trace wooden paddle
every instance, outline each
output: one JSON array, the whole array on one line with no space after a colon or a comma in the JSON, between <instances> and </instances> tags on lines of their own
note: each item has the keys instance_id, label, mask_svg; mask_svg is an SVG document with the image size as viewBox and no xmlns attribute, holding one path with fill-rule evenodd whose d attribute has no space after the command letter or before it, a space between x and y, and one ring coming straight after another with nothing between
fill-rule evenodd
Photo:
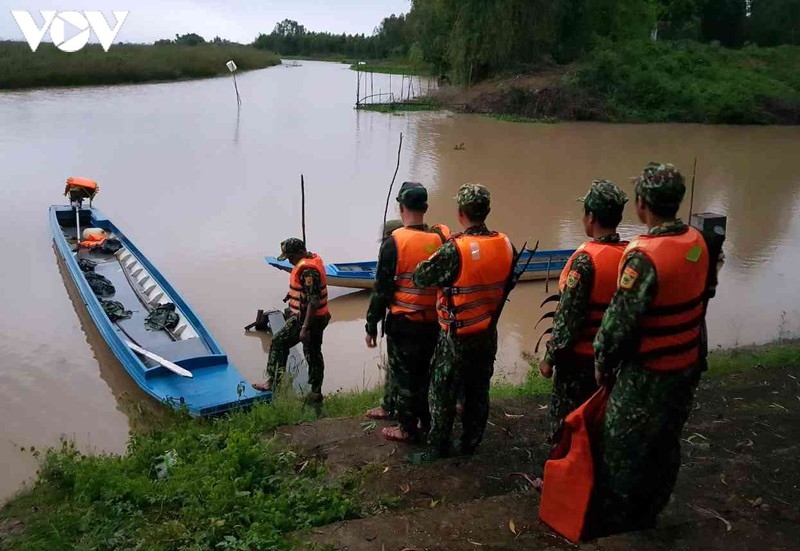
<instances>
[{"instance_id":1,"label":"wooden paddle","mask_svg":"<svg viewBox=\"0 0 800 551\"><path fill-rule=\"evenodd\" d=\"M165 368L183 377L193 378L193 374L189 371L168 360L161 357L138 346L127 340L123 339L126 345L134 351L158 363Z\"/></svg>"}]
</instances>

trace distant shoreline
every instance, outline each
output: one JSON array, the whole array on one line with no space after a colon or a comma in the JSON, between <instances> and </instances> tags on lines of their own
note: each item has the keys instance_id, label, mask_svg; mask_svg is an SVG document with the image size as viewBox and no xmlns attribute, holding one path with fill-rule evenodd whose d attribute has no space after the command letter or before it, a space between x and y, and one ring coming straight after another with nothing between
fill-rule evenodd
<instances>
[{"instance_id":1,"label":"distant shoreline","mask_svg":"<svg viewBox=\"0 0 800 551\"><path fill-rule=\"evenodd\" d=\"M256 49L250 46L206 44L194 46L171 45L142 45L114 44L108 52L104 52L100 46L92 44L75 53L64 53L51 44L44 43L33 53L25 42L0 41L0 91L52 88L175 82L220 76L229 73L224 63L234 59L240 72L280 65L280 57L274 53Z\"/></svg>"}]
</instances>

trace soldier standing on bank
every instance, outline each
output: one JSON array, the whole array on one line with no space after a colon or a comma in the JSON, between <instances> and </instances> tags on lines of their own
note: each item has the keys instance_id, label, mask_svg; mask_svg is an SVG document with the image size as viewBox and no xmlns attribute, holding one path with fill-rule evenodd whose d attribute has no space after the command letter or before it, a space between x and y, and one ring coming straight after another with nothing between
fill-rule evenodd
<instances>
[{"instance_id":1,"label":"soldier standing on bank","mask_svg":"<svg viewBox=\"0 0 800 551\"><path fill-rule=\"evenodd\" d=\"M275 391L285 373L290 349L302 341L304 354L308 367L308 379L311 390L306 397L307 402L322 403L322 386L324 374L324 361L322 351L323 333L330 320L327 302L328 295L325 268L322 260L317 254L308 252L304 242L297 238L289 238L281 243L281 254L277 260L288 259L293 266L289 283L289 292L286 297L292 315L286 322L284 328L274 335L270 348L267 367L267 382L252 384L255 389L265 391Z\"/></svg>"},{"instance_id":2,"label":"soldier standing on bank","mask_svg":"<svg viewBox=\"0 0 800 551\"><path fill-rule=\"evenodd\" d=\"M559 280L559 302L555 313L551 338L547 343L547 351L539 367L540 373L546 378L554 377L550 410L551 420L551 439L566 416L589 398L598 388L595 380L593 342L604 312L616 290L619 263L627 243L621 240L616 228L621 221L623 210L628 198L614 183L607 180L595 180L586 196L581 198L584 208L583 225L587 236L593 238L581 245L565 265Z\"/></svg>"},{"instance_id":3,"label":"soldier standing on bank","mask_svg":"<svg viewBox=\"0 0 800 551\"><path fill-rule=\"evenodd\" d=\"M420 262L426 259L449 238L449 229L441 224L429 228L424 222L424 216L428 208L428 195L424 185L414 182L404 182L397 196L403 227L393 231L381 246L375 281L367 314L366 339L367 347L374 348L377 344L377 325L389 309L385 324L390 377L394 384L397 426L383 428L382 435L389 440L415 443L430 428L430 413L428 405L428 393L431 359L435 350L439 329L436 312L436 288L418 288L411 282L411 274Z\"/></svg>"},{"instance_id":4,"label":"soldier standing on bank","mask_svg":"<svg viewBox=\"0 0 800 551\"><path fill-rule=\"evenodd\" d=\"M365 416L370 419L381 420L394 419L397 390L393 374L390 366L386 365L385 369L384 388L383 386L384 393L380 405L367 411ZM379 241L382 243L389 239L394 230L403 227L403 221L398 219L387 220L382 230L382 236ZM384 316L379 320L382 324L382 330L385 334L385 311L388 307L384 306ZM377 322L374 322L374 331L377 336ZM369 321L366 328L369 335L370 326ZM370 297L375 296L373 287L373 295Z\"/></svg>"},{"instance_id":5,"label":"soldier standing on bank","mask_svg":"<svg viewBox=\"0 0 800 551\"><path fill-rule=\"evenodd\" d=\"M464 231L448 240L427 260L421 263L413 273L412 281L419 288L438 287L437 312L441 328L432 365L432 377L429 396L432 419L427 451L413 454L408 458L415 463L429 461L455 453L472 454L481 442L489 414L489 390L497 348L496 315L503 300L506 285L512 273L515 251L507 235L487 229L485 221L490 211L490 193L483 185L465 183L457 193L458 219ZM462 418L463 433L459 444L451 448L452 430L456 408L457 390L463 387L464 399Z\"/></svg>"},{"instance_id":6,"label":"soldier standing on bank","mask_svg":"<svg viewBox=\"0 0 800 551\"><path fill-rule=\"evenodd\" d=\"M609 385L615 380L599 436L593 499L586 530L592 536L653 527L660 512L668 502L680 468L680 433L689 416L703 361L701 349L701 328L704 323L709 261L709 251L701 233L675 217L685 194L684 178L673 165L650 163L635 183L637 216L648 227L647 232L630 243L620 264L618 288L603 318L594 344L596 377L599 384Z\"/></svg>"}]
</instances>

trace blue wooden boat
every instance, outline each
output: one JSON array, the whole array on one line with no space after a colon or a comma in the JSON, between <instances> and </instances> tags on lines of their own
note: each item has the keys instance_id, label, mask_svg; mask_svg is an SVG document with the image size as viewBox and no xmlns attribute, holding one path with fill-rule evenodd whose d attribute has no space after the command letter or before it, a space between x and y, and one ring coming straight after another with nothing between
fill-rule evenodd
<instances>
[{"instance_id":1,"label":"blue wooden boat","mask_svg":"<svg viewBox=\"0 0 800 551\"><path fill-rule=\"evenodd\" d=\"M127 372L142 389L156 399L176 407L186 407L192 416L208 416L247 406L255 402L271 399L273 393L255 391L245 380L195 313L166 279L113 223L97 209L68 206L50 206L49 213L51 229L57 249L90 314L100 333ZM130 318L112 322L88 282L78 260L86 258L96 263L94 272L107 278L115 288L114 294L107 299L121 302L132 314ZM114 253L77 246L77 222L81 228L98 228L119 241L121 248ZM151 309L166 303L173 303L180 320L173 329L147 330L144 321ZM184 376L175 373L184 370L190 372ZM145 351L135 353L133 348Z\"/></svg>"},{"instance_id":2,"label":"blue wooden boat","mask_svg":"<svg viewBox=\"0 0 800 551\"><path fill-rule=\"evenodd\" d=\"M534 252L531 259L531 253L526 251L521 255L518 265L519 270L524 269L519 281L557 279L570 256L574 253L574 249L562 249L560 250L546 250ZM361 289L372 289L376 274L377 261L367 261L365 262L357 262L326 264L326 274L329 286L334 286ZM264 261L271 266L286 272L291 272L293 266L286 260L280 261L275 257L267 256Z\"/></svg>"}]
</instances>

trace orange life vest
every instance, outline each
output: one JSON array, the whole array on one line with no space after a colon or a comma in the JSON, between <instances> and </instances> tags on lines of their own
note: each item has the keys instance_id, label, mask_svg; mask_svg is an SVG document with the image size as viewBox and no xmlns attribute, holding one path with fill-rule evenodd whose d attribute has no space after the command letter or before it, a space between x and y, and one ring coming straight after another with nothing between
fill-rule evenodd
<instances>
[{"instance_id":1,"label":"orange life vest","mask_svg":"<svg viewBox=\"0 0 800 551\"><path fill-rule=\"evenodd\" d=\"M105 234L89 234L84 241L80 241L80 245L86 248L92 248L100 246L104 243L107 238Z\"/></svg>"},{"instance_id":2,"label":"orange life vest","mask_svg":"<svg viewBox=\"0 0 800 551\"><path fill-rule=\"evenodd\" d=\"M435 322L437 318L436 313L436 288L416 288L412 282L412 274L419 263L425 260L442 245L443 241L449 238L450 232L446 225L436 225L433 229L439 229L442 235L434 231L425 231L407 228L400 228L394 231L391 235L395 242L397 250L397 264L395 274L396 289L390 307L390 312L394 315L403 315L412 321L425 322Z\"/></svg>"},{"instance_id":3,"label":"orange life vest","mask_svg":"<svg viewBox=\"0 0 800 551\"><path fill-rule=\"evenodd\" d=\"M704 238L696 229L691 227L681 235L641 236L630 243L620 264L620 279L624 276L625 260L631 251L639 251L645 254L654 265L658 280L656 296L644 314L640 330L640 341L636 355L637 361L647 368L662 371L680 370L691 367L699 361L701 329L705 312L706 282L708 273L709 255Z\"/></svg>"},{"instance_id":4,"label":"orange life vest","mask_svg":"<svg viewBox=\"0 0 800 551\"><path fill-rule=\"evenodd\" d=\"M583 532L594 483L594 468L591 442L595 439L603 418L610 392L607 387L601 387L592 397L566 417L560 438L544 467L544 483L539 509L539 518L561 535L574 542L578 542Z\"/></svg>"},{"instance_id":5,"label":"orange life vest","mask_svg":"<svg viewBox=\"0 0 800 551\"><path fill-rule=\"evenodd\" d=\"M310 268L315 269L320 275L320 302L318 307L315 312L315 317L320 317L328 314L327 298L328 294L327 289L327 281L325 269L322 259L316 253L310 253L310 257L304 258L294 266L290 275L290 289L288 294L289 298L288 304L293 314L304 316L305 312L302 309L306 306L307 302L301 277L303 270Z\"/></svg>"},{"instance_id":6,"label":"orange life vest","mask_svg":"<svg viewBox=\"0 0 800 551\"><path fill-rule=\"evenodd\" d=\"M593 342L603 316L617 288L617 279L620 260L628 242L606 243L595 241L587 241L581 245L571 257L561 273L559 281L559 291L563 293L567 283L572 264L576 257L583 253L589 255L594 271L593 282L590 295L589 309L573 348L574 353L580 357L594 358Z\"/></svg>"},{"instance_id":7,"label":"orange life vest","mask_svg":"<svg viewBox=\"0 0 800 551\"><path fill-rule=\"evenodd\" d=\"M512 269L513 253L511 242L505 234L496 232L488 236L462 234L454 239L460 260L460 271L453 286L439 289L437 297L437 309L440 327L445 331L450 331L460 335L468 335L478 333L489 329L492 319L503 300L505 285Z\"/></svg>"}]
</instances>

